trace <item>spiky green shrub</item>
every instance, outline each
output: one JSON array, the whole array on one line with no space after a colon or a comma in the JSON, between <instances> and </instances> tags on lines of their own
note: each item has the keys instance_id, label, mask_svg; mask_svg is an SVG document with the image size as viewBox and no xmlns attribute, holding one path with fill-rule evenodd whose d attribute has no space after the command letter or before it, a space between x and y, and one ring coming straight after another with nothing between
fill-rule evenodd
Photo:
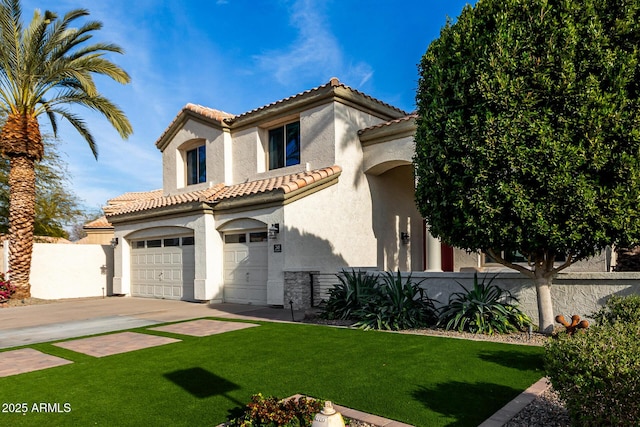
<instances>
[{"instance_id":1,"label":"spiky green shrub","mask_svg":"<svg viewBox=\"0 0 640 427\"><path fill-rule=\"evenodd\" d=\"M354 319L354 313L360 309L367 303L376 290L378 279L378 275L372 275L360 270L356 271L352 269L351 272L344 270L337 276L339 283L334 285L329 291L329 297L320 315L323 318L332 320L337 319Z\"/></svg>"},{"instance_id":2,"label":"spiky green shrub","mask_svg":"<svg viewBox=\"0 0 640 427\"><path fill-rule=\"evenodd\" d=\"M545 345L545 368L553 387L564 401L569 412L573 425L586 426L640 426L640 337L640 321L616 321L597 324L573 336L561 332L556 339L548 341Z\"/></svg>"},{"instance_id":3,"label":"spiky green shrub","mask_svg":"<svg viewBox=\"0 0 640 427\"><path fill-rule=\"evenodd\" d=\"M425 290L420 287L420 282L416 283L412 281L411 274L405 280L398 270L395 275L387 271L382 277L382 282L377 284L373 293L366 304L354 314L360 319L354 326L367 330L373 329L400 330L418 328L435 324L437 317L433 300L427 297Z\"/></svg>"},{"instance_id":4,"label":"spiky green shrub","mask_svg":"<svg viewBox=\"0 0 640 427\"><path fill-rule=\"evenodd\" d=\"M491 278L488 283L478 281L477 274L474 274L474 286L470 291L458 282L465 292L459 292L451 294L448 303L440 309L438 325L443 325L447 329L453 329L475 333L491 334L496 333L508 333L522 330L531 324L531 319L517 307L517 298L513 297L510 292L492 284L495 277Z\"/></svg>"},{"instance_id":5,"label":"spiky green shrub","mask_svg":"<svg viewBox=\"0 0 640 427\"><path fill-rule=\"evenodd\" d=\"M600 324L620 322L640 322L640 295L631 295L624 298L613 294L606 302L602 308L591 316Z\"/></svg>"},{"instance_id":6,"label":"spiky green shrub","mask_svg":"<svg viewBox=\"0 0 640 427\"><path fill-rule=\"evenodd\" d=\"M247 404L242 414L238 416L232 415L229 417L228 426L233 427L306 427L312 425L315 414L321 411L324 405L324 401L305 398L282 400L273 396L265 397L261 394L256 394L251 397L251 401Z\"/></svg>"}]
</instances>

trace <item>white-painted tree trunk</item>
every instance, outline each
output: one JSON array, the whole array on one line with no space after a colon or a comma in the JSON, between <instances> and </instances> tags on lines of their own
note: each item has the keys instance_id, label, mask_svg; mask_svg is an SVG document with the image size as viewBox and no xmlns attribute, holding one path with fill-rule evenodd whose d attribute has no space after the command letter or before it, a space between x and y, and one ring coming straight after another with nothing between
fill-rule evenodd
<instances>
[{"instance_id":1,"label":"white-painted tree trunk","mask_svg":"<svg viewBox=\"0 0 640 427\"><path fill-rule=\"evenodd\" d=\"M539 277L535 279L539 320L539 331L546 334L552 334L554 327L554 319L553 306L551 294L552 277Z\"/></svg>"}]
</instances>

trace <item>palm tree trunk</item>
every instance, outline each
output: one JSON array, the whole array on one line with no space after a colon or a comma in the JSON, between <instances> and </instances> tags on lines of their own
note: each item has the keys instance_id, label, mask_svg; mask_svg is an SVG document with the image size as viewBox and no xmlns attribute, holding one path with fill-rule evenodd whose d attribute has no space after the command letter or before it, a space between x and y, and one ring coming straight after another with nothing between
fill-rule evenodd
<instances>
[{"instance_id":1,"label":"palm tree trunk","mask_svg":"<svg viewBox=\"0 0 640 427\"><path fill-rule=\"evenodd\" d=\"M9 258L9 268L10 280L16 287L16 291L12 298L21 299L31 297L29 280L32 256L35 212L35 175L34 160L29 156L11 156L10 163L9 183L10 191L9 216L10 229Z\"/></svg>"}]
</instances>

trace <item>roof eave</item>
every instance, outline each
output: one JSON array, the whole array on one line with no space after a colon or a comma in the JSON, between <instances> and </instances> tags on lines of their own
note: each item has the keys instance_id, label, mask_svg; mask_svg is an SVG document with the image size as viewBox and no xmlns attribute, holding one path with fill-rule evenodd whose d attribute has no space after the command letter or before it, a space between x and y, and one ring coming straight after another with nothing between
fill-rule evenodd
<instances>
[{"instance_id":1,"label":"roof eave","mask_svg":"<svg viewBox=\"0 0 640 427\"><path fill-rule=\"evenodd\" d=\"M190 119L204 124L211 125L220 129L227 128L229 127L224 121L208 117L197 113L187 108L183 108L176 118L174 120L155 143L156 146L162 153L175 136Z\"/></svg>"},{"instance_id":2,"label":"roof eave","mask_svg":"<svg viewBox=\"0 0 640 427\"><path fill-rule=\"evenodd\" d=\"M409 118L409 119L390 124L369 128L359 132L359 138L363 146L370 145L395 139L406 137L412 137L415 135L416 127L415 118Z\"/></svg>"},{"instance_id":3,"label":"roof eave","mask_svg":"<svg viewBox=\"0 0 640 427\"><path fill-rule=\"evenodd\" d=\"M290 99L285 99L238 116L223 121L233 129L249 127L258 123L263 123L301 111L332 102L337 102L354 107L385 120L397 119L408 114L404 111L376 100L342 85L337 86L327 85L318 89L295 96Z\"/></svg>"},{"instance_id":4,"label":"roof eave","mask_svg":"<svg viewBox=\"0 0 640 427\"><path fill-rule=\"evenodd\" d=\"M275 205L287 204L299 199L305 197L332 185L336 184L342 171L338 171L331 175L320 179L310 184L299 187L291 191L286 191L281 187L268 192L253 194L234 198L226 199L216 202L213 207L214 211L231 210L249 210L258 206L263 207L263 205Z\"/></svg>"},{"instance_id":5,"label":"roof eave","mask_svg":"<svg viewBox=\"0 0 640 427\"><path fill-rule=\"evenodd\" d=\"M186 214L192 213L196 214L209 212L213 209L207 202L191 202L154 208L120 214L116 214L111 216L107 215L107 217L113 225L142 220L155 219L168 216L182 216Z\"/></svg>"}]
</instances>

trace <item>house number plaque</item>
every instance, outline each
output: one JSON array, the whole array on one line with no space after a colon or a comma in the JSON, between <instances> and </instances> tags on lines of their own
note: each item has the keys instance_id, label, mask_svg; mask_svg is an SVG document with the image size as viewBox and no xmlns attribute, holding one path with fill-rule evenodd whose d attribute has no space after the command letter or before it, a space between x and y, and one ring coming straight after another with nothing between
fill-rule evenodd
<instances>
[{"instance_id":1,"label":"house number plaque","mask_svg":"<svg viewBox=\"0 0 640 427\"><path fill-rule=\"evenodd\" d=\"M274 244L274 252L277 253L283 252L282 251L282 245L280 244Z\"/></svg>"}]
</instances>

